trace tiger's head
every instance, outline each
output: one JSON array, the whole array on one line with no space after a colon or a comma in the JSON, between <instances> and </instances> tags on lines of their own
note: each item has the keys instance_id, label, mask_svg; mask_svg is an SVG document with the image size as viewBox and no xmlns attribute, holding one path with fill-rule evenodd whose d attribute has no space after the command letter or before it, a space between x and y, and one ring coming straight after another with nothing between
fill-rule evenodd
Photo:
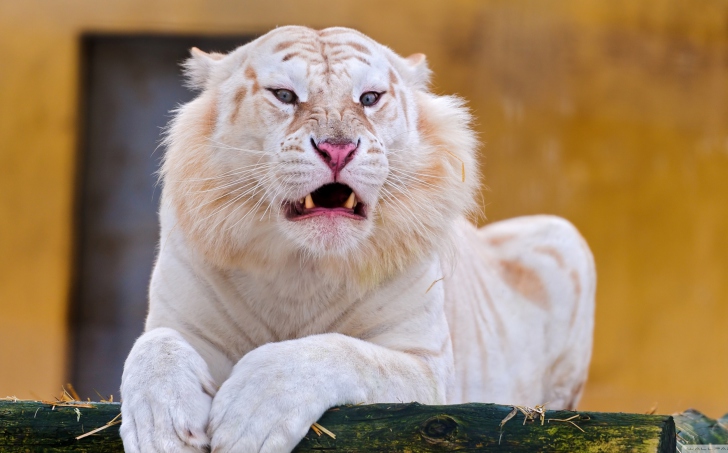
<instances>
[{"instance_id":1,"label":"tiger's head","mask_svg":"<svg viewBox=\"0 0 728 453\"><path fill-rule=\"evenodd\" d=\"M178 110L166 136L167 151L163 164L164 202L173 209L178 226L191 246L218 265L269 268L282 260L327 263L333 268L355 267L360 273L380 278L431 252L445 241L452 221L473 207L473 194L479 179L474 156L476 141L470 126L471 117L459 98L433 95L428 88L430 72L421 53L404 58L355 30L337 27L318 31L301 26L280 27L226 55L192 50L192 57L184 64L189 85L202 94Z\"/></svg>"}]
</instances>

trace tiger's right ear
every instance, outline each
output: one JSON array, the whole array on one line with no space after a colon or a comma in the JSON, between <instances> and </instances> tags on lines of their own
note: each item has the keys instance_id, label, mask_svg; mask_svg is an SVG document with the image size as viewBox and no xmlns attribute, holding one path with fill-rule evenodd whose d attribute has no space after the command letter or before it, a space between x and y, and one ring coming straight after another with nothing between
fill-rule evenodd
<instances>
[{"instance_id":1,"label":"tiger's right ear","mask_svg":"<svg viewBox=\"0 0 728 453\"><path fill-rule=\"evenodd\" d=\"M200 90L204 89L216 65L225 55L218 53L206 53L195 47L190 48L191 57L184 61L182 65L185 78L185 85L189 88L195 90Z\"/></svg>"}]
</instances>

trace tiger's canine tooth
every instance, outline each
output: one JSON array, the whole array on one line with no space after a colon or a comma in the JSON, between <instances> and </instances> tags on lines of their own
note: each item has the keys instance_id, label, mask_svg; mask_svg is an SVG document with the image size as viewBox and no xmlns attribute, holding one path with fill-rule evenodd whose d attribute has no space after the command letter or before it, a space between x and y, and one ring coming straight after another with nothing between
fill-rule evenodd
<instances>
[{"instance_id":1,"label":"tiger's canine tooth","mask_svg":"<svg viewBox=\"0 0 728 453\"><path fill-rule=\"evenodd\" d=\"M353 209L356 203L355 196L354 192L352 191L350 195L346 201L343 206L344 207L348 209Z\"/></svg>"},{"instance_id":2,"label":"tiger's canine tooth","mask_svg":"<svg viewBox=\"0 0 728 453\"><path fill-rule=\"evenodd\" d=\"M315 207L317 207L316 206L313 201L311 194L309 193L305 198L305 208L307 209L311 209Z\"/></svg>"}]
</instances>

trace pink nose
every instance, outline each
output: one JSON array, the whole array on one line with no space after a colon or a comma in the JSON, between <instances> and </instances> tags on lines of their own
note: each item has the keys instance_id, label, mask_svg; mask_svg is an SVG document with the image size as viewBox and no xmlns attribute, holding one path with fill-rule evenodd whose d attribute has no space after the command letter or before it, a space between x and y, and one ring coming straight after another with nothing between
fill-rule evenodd
<instances>
[{"instance_id":1,"label":"pink nose","mask_svg":"<svg viewBox=\"0 0 728 453\"><path fill-rule=\"evenodd\" d=\"M339 173L353 158L358 145L357 143L349 142L342 142L324 141L317 144L315 147L319 155L332 170L336 178Z\"/></svg>"}]
</instances>

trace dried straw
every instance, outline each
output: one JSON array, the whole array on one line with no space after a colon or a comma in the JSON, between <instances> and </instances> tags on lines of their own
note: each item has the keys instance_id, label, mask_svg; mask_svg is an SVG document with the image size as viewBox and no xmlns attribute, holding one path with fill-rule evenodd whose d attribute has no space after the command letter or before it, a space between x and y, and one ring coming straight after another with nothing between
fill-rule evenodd
<instances>
[{"instance_id":1,"label":"dried straw","mask_svg":"<svg viewBox=\"0 0 728 453\"><path fill-rule=\"evenodd\" d=\"M336 435L321 425L317 423L313 423L312 427L315 431L317 429L326 434L333 439L336 439Z\"/></svg>"},{"instance_id":2,"label":"dried straw","mask_svg":"<svg viewBox=\"0 0 728 453\"><path fill-rule=\"evenodd\" d=\"M120 417L122 413L118 413L113 419L102 426L93 430L76 437L76 441L86 437L90 436L110 427L121 423Z\"/></svg>"}]
</instances>

